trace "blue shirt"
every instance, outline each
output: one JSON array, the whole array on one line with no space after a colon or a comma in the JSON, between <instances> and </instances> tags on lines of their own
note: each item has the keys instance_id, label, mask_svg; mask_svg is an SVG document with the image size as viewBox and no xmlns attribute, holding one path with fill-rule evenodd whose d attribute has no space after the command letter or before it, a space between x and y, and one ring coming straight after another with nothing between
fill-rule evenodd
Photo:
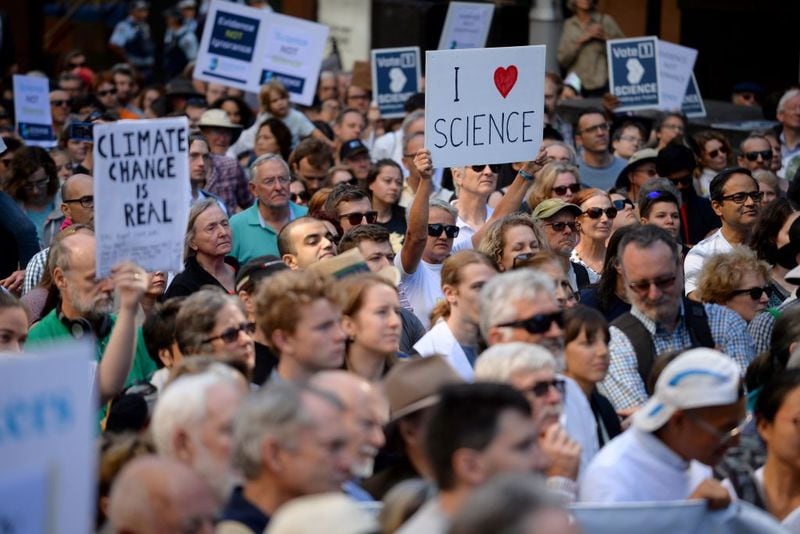
<instances>
[{"instance_id":1,"label":"blue shirt","mask_svg":"<svg viewBox=\"0 0 800 534\"><path fill-rule=\"evenodd\" d=\"M233 243L231 255L235 257L241 266L249 260L264 255L280 256L277 242L278 232L264 221L259 210L259 203L257 200L251 207L237 214L230 218L230 225L233 236ZM289 202L289 221L307 215L308 208Z\"/></svg>"}]
</instances>

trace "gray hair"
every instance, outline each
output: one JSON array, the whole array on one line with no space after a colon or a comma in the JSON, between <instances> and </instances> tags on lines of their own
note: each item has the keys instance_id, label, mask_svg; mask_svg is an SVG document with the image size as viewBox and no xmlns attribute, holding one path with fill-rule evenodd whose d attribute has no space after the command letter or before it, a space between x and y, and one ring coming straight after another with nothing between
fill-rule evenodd
<instances>
[{"instance_id":1,"label":"gray hair","mask_svg":"<svg viewBox=\"0 0 800 534\"><path fill-rule=\"evenodd\" d=\"M249 167L250 182L255 182L257 178L257 167L269 161L278 161L283 167L287 177L292 177L289 166L281 155L272 153L265 153L254 160Z\"/></svg>"},{"instance_id":2,"label":"gray hair","mask_svg":"<svg viewBox=\"0 0 800 534\"><path fill-rule=\"evenodd\" d=\"M331 79L337 79L336 73L330 70L323 70L320 72L319 79L321 80L326 79L324 80Z\"/></svg>"},{"instance_id":3,"label":"gray hair","mask_svg":"<svg viewBox=\"0 0 800 534\"><path fill-rule=\"evenodd\" d=\"M551 278L545 274L534 269L526 268L500 274L491 278L480 291L480 330L484 339L488 339L489 331L493 326L515 320L516 316L512 303L527 299L535 299L544 291L555 300L555 285Z\"/></svg>"},{"instance_id":4,"label":"gray hair","mask_svg":"<svg viewBox=\"0 0 800 534\"><path fill-rule=\"evenodd\" d=\"M197 218L208 209L212 207L216 207L222 211L216 199L214 198L207 198L194 204L191 209L189 215L186 234L184 240L184 259L197 255L195 251L191 248L191 244L194 240L196 235L195 224Z\"/></svg>"},{"instance_id":5,"label":"gray hair","mask_svg":"<svg viewBox=\"0 0 800 534\"><path fill-rule=\"evenodd\" d=\"M408 134L408 130L412 124L416 121L425 117L425 113L424 110L419 109L413 111L406 116L403 121L401 127L403 134L404 140Z\"/></svg>"},{"instance_id":6,"label":"gray hair","mask_svg":"<svg viewBox=\"0 0 800 534\"><path fill-rule=\"evenodd\" d=\"M512 375L521 370L532 371L543 369L557 369L556 360L550 352L539 345L520 342L512 342L498 344L490 347L480 355L476 362L474 376L476 381L508 383Z\"/></svg>"},{"instance_id":7,"label":"gray hair","mask_svg":"<svg viewBox=\"0 0 800 534\"><path fill-rule=\"evenodd\" d=\"M560 146L564 148L568 151L570 155L570 159L569 164L574 166L578 166L578 157L576 152L574 148L566 142L558 140L550 140L545 148L553 145Z\"/></svg>"},{"instance_id":8,"label":"gray hair","mask_svg":"<svg viewBox=\"0 0 800 534\"><path fill-rule=\"evenodd\" d=\"M452 205L445 201L440 199L433 199L429 201L429 210L435 209L439 209L444 211L456 218L458 217L458 212L456 208Z\"/></svg>"},{"instance_id":9,"label":"gray hair","mask_svg":"<svg viewBox=\"0 0 800 534\"><path fill-rule=\"evenodd\" d=\"M763 134L756 132L750 132L747 137L742 140L739 145L739 150L742 155L745 153L744 146L746 142L752 139L759 139L763 140L769 144L771 149L771 144L767 138Z\"/></svg>"},{"instance_id":10,"label":"gray hair","mask_svg":"<svg viewBox=\"0 0 800 534\"><path fill-rule=\"evenodd\" d=\"M420 132L418 132L410 136L405 136L404 134L403 141L403 154L407 153L408 145L411 141L419 137L423 137L423 141L424 139L424 133Z\"/></svg>"},{"instance_id":11,"label":"gray hair","mask_svg":"<svg viewBox=\"0 0 800 534\"><path fill-rule=\"evenodd\" d=\"M206 340L216 324L218 313L229 304L242 309L242 305L238 298L229 295L219 288L215 287L206 287L188 296L183 303L177 315L175 325L176 329L175 338L183 355L194 355L214 352L212 346Z\"/></svg>"},{"instance_id":12,"label":"gray hair","mask_svg":"<svg viewBox=\"0 0 800 534\"><path fill-rule=\"evenodd\" d=\"M795 97L800 96L800 89L795 88L787 90L780 99L777 108L777 112L781 112L785 110L784 109L788 101Z\"/></svg>"}]
</instances>

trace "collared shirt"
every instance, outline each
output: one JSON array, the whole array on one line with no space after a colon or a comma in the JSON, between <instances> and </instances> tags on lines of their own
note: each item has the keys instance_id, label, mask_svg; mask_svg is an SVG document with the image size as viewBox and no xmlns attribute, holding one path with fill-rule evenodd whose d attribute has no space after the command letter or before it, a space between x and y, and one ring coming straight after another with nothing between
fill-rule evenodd
<instances>
[{"instance_id":1,"label":"collared shirt","mask_svg":"<svg viewBox=\"0 0 800 534\"><path fill-rule=\"evenodd\" d=\"M248 188L248 182L236 159L212 153L212 171L205 188L209 192L219 196L225 204L229 214L237 213L237 208L246 209L253 204L254 199Z\"/></svg>"},{"instance_id":2,"label":"collared shirt","mask_svg":"<svg viewBox=\"0 0 800 534\"><path fill-rule=\"evenodd\" d=\"M48 247L35 254L28 263L25 270L25 274L22 291L23 296L39 284L44 274L49 253L49 247Z\"/></svg>"},{"instance_id":3,"label":"collared shirt","mask_svg":"<svg viewBox=\"0 0 800 534\"><path fill-rule=\"evenodd\" d=\"M477 230L471 226L459 215L456 220L456 224L459 228L459 235L454 239L452 251L454 253L461 250L466 250L473 249L472 237L477 233ZM490 206L486 205L486 216L484 222L484 224L491 218L494 210Z\"/></svg>"},{"instance_id":4,"label":"collared shirt","mask_svg":"<svg viewBox=\"0 0 800 534\"><path fill-rule=\"evenodd\" d=\"M789 307L799 302L795 294L788 298L778 307L775 314L769 311L758 313L748 326L748 330L753 340L757 354L769 350L771 346L771 339L777 317Z\"/></svg>"},{"instance_id":5,"label":"collared shirt","mask_svg":"<svg viewBox=\"0 0 800 534\"><path fill-rule=\"evenodd\" d=\"M614 503L685 500L702 481L712 476L711 468L696 461L686 461L654 435L633 427L608 443L595 457L589 466L580 484L579 500L583 502L598 503Z\"/></svg>"},{"instance_id":6,"label":"collared shirt","mask_svg":"<svg viewBox=\"0 0 800 534\"><path fill-rule=\"evenodd\" d=\"M608 374L602 383L603 391L617 410L640 406L647 400L648 396L638 370L638 362L634 348L626 333L611 325L610 330L611 337L609 347L611 358ZM747 325L737 312L716 304L704 304L710 330L714 341L719 350L734 359L743 375L756 354L754 343L747 330ZM653 337L656 356L670 350L681 350L691 348L692 342L684 318L684 310L681 304L680 317L677 325L671 333L655 323L634 306L630 313L640 320Z\"/></svg>"},{"instance_id":7,"label":"collared shirt","mask_svg":"<svg viewBox=\"0 0 800 534\"><path fill-rule=\"evenodd\" d=\"M715 255L732 251L734 247L724 238L721 228L695 245L688 253L684 261L685 283L685 294L688 294L696 289L699 276L705 262L711 257Z\"/></svg>"},{"instance_id":8,"label":"collared shirt","mask_svg":"<svg viewBox=\"0 0 800 534\"><path fill-rule=\"evenodd\" d=\"M259 204L257 199L253 206L231 217L230 225L233 238L231 255L242 265L251 259L265 255L272 255L279 256L277 237L279 233L266 223L259 209ZM289 202L289 222L307 214L308 208Z\"/></svg>"}]
</instances>

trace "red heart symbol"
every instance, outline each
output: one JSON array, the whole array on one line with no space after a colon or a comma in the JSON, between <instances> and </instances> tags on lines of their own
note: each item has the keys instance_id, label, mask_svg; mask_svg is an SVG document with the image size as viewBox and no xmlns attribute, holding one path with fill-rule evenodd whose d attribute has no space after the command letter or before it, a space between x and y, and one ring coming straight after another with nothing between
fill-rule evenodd
<instances>
[{"instance_id":1,"label":"red heart symbol","mask_svg":"<svg viewBox=\"0 0 800 534\"><path fill-rule=\"evenodd\" d=\"M516 65L511 65L506 68L498 67L494 73L494 81L497 88L501 95L506 98L516 83L518 75L518 71Z\"/></svg>"}]
</instances>

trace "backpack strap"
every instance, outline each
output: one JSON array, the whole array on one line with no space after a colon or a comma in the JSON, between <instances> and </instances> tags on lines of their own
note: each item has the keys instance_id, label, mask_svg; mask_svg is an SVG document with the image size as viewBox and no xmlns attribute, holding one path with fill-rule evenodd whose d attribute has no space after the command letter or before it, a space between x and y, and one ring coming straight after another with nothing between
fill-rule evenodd
<instances>
[{"instance_id":1,"label":"backpack strap","mask_svg":"<svg viewBox=\"0 0 800 534\"><path fill-rule=\"evenodd\" d=\"M686 325L691 339L692 347L701 347L714 348L716 344L713 338L708 321L708 317L703 304L684 297L684 312Z\"/></svg>"},{"instance_id":2,"label":"backpack strap","mask_svg":"<svg viewBox=\"0 0 800 534\"><path fill-rule=\"evenodd\" d=\"M616 327L623 331L630 341L636 354L637 360L637 368L640 376L644 384L646 384L655 358L655 347L650 333L642 322L629 312L626 312L614 320L611 325Z\"/></svg>"}]
</instances>

